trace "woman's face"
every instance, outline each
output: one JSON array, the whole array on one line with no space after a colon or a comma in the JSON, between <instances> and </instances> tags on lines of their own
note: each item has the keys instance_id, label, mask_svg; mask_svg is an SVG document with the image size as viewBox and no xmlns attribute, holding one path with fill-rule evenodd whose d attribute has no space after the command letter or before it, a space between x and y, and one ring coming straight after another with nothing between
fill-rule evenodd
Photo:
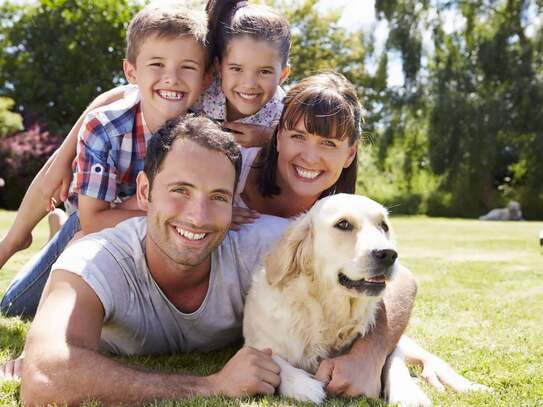
<instances>
[{"instance_id":1,"label":"woman's face","mask_svg":"<svg viewBox=\"0 0 543 407\"><path fill-rule=\"evenodd\" d=\"M338 180L343 169L348 167L356 156L357 148L357 142L350 146L348 139L341 140L322 137L315 134L308 133L302 118L293 129L280 129L277 138L278 164L278 183L280 187L288 189L300 196L318 198L322 192L329 188Z\"/></svg>"}]
</instances>

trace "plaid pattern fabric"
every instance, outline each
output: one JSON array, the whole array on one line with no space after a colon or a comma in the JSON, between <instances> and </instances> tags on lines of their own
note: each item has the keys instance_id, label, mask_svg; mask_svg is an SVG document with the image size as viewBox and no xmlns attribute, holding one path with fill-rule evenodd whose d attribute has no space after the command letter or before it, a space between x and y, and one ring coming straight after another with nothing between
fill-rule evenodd
<instances>
[{"instance_id":1,"label":"plaid pattern fabric","mask_svg":"<svg viewBox=\"0 0 543 407\"><path fill-rule=\"evenodd\" d=\"M78 136L77 154L73 164L74 176L71 187L71 192L88 196L105 201L112 202L118 198L122 200L135 194L137 174L143 169L147 143L152 136L145 123L139 100L139 92L125 93L124 98L105 107L92 111L87 117Z\"/></svg>"}]
</instances>

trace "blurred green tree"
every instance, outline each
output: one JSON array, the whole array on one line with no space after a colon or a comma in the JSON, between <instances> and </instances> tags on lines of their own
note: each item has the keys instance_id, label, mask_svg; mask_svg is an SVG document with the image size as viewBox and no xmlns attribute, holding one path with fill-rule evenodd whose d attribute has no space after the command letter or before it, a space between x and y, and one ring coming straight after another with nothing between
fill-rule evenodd
<instances>
[{"instance_id":1,"label":"blurred green tree","mask_svg":"<svg viewBox=\"0 0 543 407\"><path fill-rule=\"evenodd\" d=\"M541 107L543 102L542 27L534 22L543 5L531 0L420 2L412 0L377 0L376 5L378 16L389 21L390 32L386 50L400 52L406 84L395 91L387 103L390 113L384 133L394 135L383 140L394 140L404 148L408 158L413 147L413 131L401 132L405 125L419 116L422 127L427 129L422 139L431 171L441 179L439 190L448 198L446 215L475 216L510 199L517 199L522 202L528 215L541 217L543 194L543 118ZM456 27L445 29L446 23L456 19ZM421 48L421 39L427 37L427 51Z\"/></svg>"},{"instance_id":2,"label":"blurred green tree","mask_svg":"<svg viewBox=\"0 0 543 407\"><path fill-rule=\"evenodd\" d=\"M11 111L15 104L15 103L12 99L5 97L0 97L0 138L11 134L15 132L23 129L22 118L20 114L15 113Z\"/></svg>"},{"instance_id":3,"label":"blurred green tree","mask_svg":"<svg viewBox=\"0 0 543 407\"><path fill-rule=\"evenodd\" d=\"M134 3L127 0L40 0L35 3L19 4L7 1L0 6L0 94L17 100L17 110L33 121L37 120L46 122L53 131L62 133L72 125L88 103L100 92L123 82L122 69L122 60L124 56L124 38L128 22L135 11Z\"/></svg>"}]
</instances>

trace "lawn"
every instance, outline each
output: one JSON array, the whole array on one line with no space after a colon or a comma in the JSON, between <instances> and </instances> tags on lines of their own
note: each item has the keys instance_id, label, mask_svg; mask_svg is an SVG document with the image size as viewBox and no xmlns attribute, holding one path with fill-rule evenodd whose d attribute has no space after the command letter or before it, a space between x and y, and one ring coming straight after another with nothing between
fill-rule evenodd
<instances>
[{"instance_id":1,"label":"lawn","mask_svg":"<svg viewBox=\"0 0 543 407\"><path fill-rule=\"evenodd\" d=\"M487 223L472 220L438 219L419 217L399 217L393 219L402 262L416 274L419 284L419 292L408 333L422 345L436 353L469 379L485 384L493 388L495 392L457 395L450 392L439 393L423 383L424 389L437 406L543 406L543 251L539 248L538 233L543 227L543 222ZM130 362L170 371L176 370L204 374L217 370L236 349L211 354L185 355L167 357L130 359ZM0 318L0 362L16 355L22 348L27 324L14 319ZM293 405L290 401L274 397L233 401L220 398L202 399L156 405L221 406L278 406ZM14 257L0 273L0 293L5 290L9 281L20 267L45 240L47 228L42 224L36 234L32 248ZM18 406L18 386L12 382L0 384L0 405ZM330 406L351 405L384 405L378 402L368 402L364 398L351 400L334 399L325 404ZM14 212L0 212L0 236L4 235L14 216Z\"/></svg>"}]
</instances>

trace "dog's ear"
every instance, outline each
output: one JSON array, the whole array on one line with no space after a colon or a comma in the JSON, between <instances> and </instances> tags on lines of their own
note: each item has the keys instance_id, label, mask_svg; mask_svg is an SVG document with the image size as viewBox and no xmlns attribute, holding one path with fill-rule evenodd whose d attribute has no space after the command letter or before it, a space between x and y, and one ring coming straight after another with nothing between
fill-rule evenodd
<instances>
[{"instance_id":1,"label":"dog's ear","mask_svg":"<svg viewBox=\"0 0 543 407\"><path fill-rule=\"evenodd\" d=\"M294 222L287 230L273 250L270 251L265 260L266 276L268 283L272 286L278 285L290 277L297 275L304 271L309 271L311 266L312 230L310 216L307 214Z\"/></svg>"}]
</instances>

